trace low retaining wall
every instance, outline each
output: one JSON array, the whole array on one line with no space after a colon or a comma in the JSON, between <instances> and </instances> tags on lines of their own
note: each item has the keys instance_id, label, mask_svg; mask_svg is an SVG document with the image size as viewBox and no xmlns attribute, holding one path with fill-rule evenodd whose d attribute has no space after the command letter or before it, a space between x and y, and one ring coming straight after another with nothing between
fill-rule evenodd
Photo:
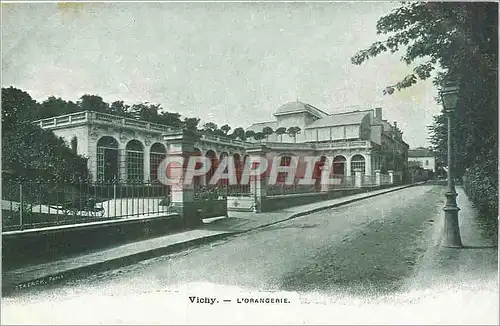
<instances>
[{"instance_id":1,"label":"low retaining wall","mask_svg":"<svg viewBox=\"0 0 500 326\"><path fill-rule=\"evenodd\" d=\"M238 211L251 212L254 210L254 206L255 200L253 196L228 196L227 199L227 209L230 211Z\"/></svg>"},{"instance_id":2,"label":"low retaining wall","mask_svg":"<svg viewBox=\"0 0 500 326\"><path fill-rule=\"evenodd\" d=\"M386 185L384 186L366 187L360 188L342 189L332 190L327 192L323 192L299 194L295 194L271 196L263 197L261 211L264 212L269 212L281 209L313 203L315 202L333 199L361 193L393 187L395 185Z\"/></svg>"},{"instance_id":3,"label":"low retaining wall","mask_svg":"<svg viewBox=\"0 0 500 326\"><path fill-rule=\"evenodd\" d=\"M178 214L158 217L101 222L79 225L64 226L33 230L5 232L2 233L2 269L5 270L22 267L22 266L52 261L76 254L126 243L177 232L183 229L184 225Z\"/></svg>"}]
</instances>

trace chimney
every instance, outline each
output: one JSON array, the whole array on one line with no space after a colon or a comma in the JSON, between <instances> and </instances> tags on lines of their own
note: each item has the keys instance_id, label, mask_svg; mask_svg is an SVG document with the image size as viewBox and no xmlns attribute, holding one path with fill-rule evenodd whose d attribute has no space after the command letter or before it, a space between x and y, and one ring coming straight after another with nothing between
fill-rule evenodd
<instances>
[{"instance_id":1,"label":"chimney","mask_svg":"<svg viewBox=\"0 0 500 326\"><path fill-rule=\"evenodd\" d=\"M394 126L397 130L398 124L397 126L397 121L394 121Z\"/></svg>"},{"instance_id":2,"label":"chimney","mask_svg":"<svg viewBox=\"0 0 500 326\"><path fill-rule=\"evenodd\" d=\"M382 108L378 107L376 108L375 109L375 117L381 120L382 120Z\"/></svg>"}]
</instances>

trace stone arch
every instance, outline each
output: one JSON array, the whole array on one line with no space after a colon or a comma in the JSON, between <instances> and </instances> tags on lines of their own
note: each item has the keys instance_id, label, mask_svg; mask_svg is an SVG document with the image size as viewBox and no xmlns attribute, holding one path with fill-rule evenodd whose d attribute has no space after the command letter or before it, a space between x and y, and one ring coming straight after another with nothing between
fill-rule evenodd
<instances>
[{"instance_id":1,"label":"stone arch","mask_svg":"<svg viewBox=\"0 0 500 326\"><path fill-rule=\"evenodd\" d=\"M223 161L222 160L226 157L229 157L229 151L224 150L220 152L219 157L219 163ZM229 182L229 180L227 179L220 179L218 183L218 185L224 186L228 186ZM227 173L228 172L228 168L226 168L223 172L223 173ZM230 162L227 163L230 164Z\"/></svg>"},{"instance_id":2,"label":"stone arch","mask_svg":"<svg viewBox=\"0 0 500 326\"><path fill-rule=\"evenodd\" d=\"M203 176L202 176L197 175L193 177L193 184L195 188L199 188L205 182ZM194 147L193 152L194 153L190 153L190 155L195 156L202 156L203 150L199 147ZM202 167L203 163L197 163L195 167L195 169L199 169Z\"/></svg>"},{"instance_id":3,"label":"stone arch","mask_svg":"<svg viewBox=\"0 0 500 326\"><path fill-rule=\"evenodd\" d=\"M159 181L158 180L158 169L162 161L165 159L166 155L166 146L161 143L157 142L153 144L152 144L150 148L150 157L149 161L150 167L150 173L149 180L153 182Z\"/></svg>"},{"instance_id":4,"label":"stone arch","mask_svg":"<svg viewBox=\"0 0 500 326\"><path fill-rule=\"evenodd\" d=\"M118 147L119 149L119 144L117 140L113 137L109 136L104 136L97 140L97 177L98 181L108 181L117 180L119 176L119 159L120 157Z\"/></svg>"},{"instance_id":5,"label":"stone arch","mask_svg":"<svg viewBox=\"0 0 500 326\"><path fill-rule=\"evenodd\" d=\"M239 185L240 183L242 174L244 166L244 157L243 159L239 152L236 152L232 154L235 167L236 179L238 183Z\"/></svg>"},{"instance_id":6,"label":"stone arch","mask_svg":"<svg viewBox=\"0 0 500 326\"><path fill-rule=\"evenodd\" d=\"M361 169L362 174L365 174L366 168L366 158L361 154L357 154L352 156L350 162L351 162L350 166L351 170L351 175L352 175L356 174L354 172L355 169Z\"/></svg>"},{"instance_id":7,"label":"stone arch","mask_svg":"<svg viewBox=\"0 0 500 326\"><path fill-rule=\"evenodd\" d=\"M216 171L219 163L217 154L212 148L205 153L205 157L209 158L211 162L211 167L209 171L206 174L205 184L208 185L209 185L209 183Z\"/></svg>"},{"instance_id":8,"label":"stone arch","mask_svg":"<svg viewBox=\"0 0 500 326\"><path fill-rule=\"evenodd\" d=\"M217 153L216 149L212 148L209 148L204 151L204 156L207 157L208 157L210 153L210 155L215 155L215 157L219 157L218 152Z\"/></svg>"},{"instance_id":9,"label":"stone arch","mask_svg":"<svg viewBox=\"0 0 500 326\"><path fill-rule=\"evenodd\" d=\"M138 140L134 139L129 141L126 145L125 149L126 153L126 162L127 180L133 182L139 182L143 181L144 177L144 145Z\"/></svg>"},{"instance_id":10,"label":"stone arch","mask_svg":"<svg viewBox=\"0 0 500 326\"><path fill-rule=\"evenodd\" d=\"M344 175L346 174L347 160L345 156L341 155L336 155L333 159L333 174L336 175Z\"/></svg>"},{"instance_id":11,"label":"stone arch","mask_svg":"<svg viewBox=\"0 0 500 326\"><path fill-rule=\"evenodd\" d=\"M322 171L328 164L328 157L325 155L321 155L319 160L315 162L315 164L313 172L313 178L315 181L315 185L316 191L320 191L321 189L321 183Z\"/></svg>"},{"instance_id":12,"label":"stone arch","mask_svg":"<svg viewBox=\"0 0 500 326\"><path fill-rule=\"evenodd\" d=\"M296 157L296 155L292 153L280 153L278 157L280 157L279 166L290 166L291 164L292 157ZM276 178L277 183L283 183L285 182L287 177L287 173L283 172L279 172L277 175L277 180Z\"/></svg>"}]
</instances>

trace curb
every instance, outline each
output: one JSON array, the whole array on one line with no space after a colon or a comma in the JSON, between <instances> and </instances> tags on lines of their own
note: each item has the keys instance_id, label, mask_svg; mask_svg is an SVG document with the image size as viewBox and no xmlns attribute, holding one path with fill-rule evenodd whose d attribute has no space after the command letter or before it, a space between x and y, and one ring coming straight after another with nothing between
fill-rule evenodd
<instances>
[{"instance_id":1,"label":"curb","mask_svg":"<svg viewBox=\"0 0 500 326\"><path fill-rule=\"evenodd\" d=\"M133 254L96 263L78 267L62 272L55 273L18 283L2 283L2 296L6 296L18 290L34 286L51 284L63 280L67 280L76 276L83 276L86 274L93 274L134 264L138 262L157 257L175 253L181 252L187 249L207 244L214 241L221 240L234 236L247 233L256 230L294 219L306 215L324 210L345 205L362 200L423 184L424 183L418 183L405 186L395 189L389 189L386 191L357 198L293 214L287 218L262 225L242 231L231 231L190 240Z\"/></svg>"}]
</instances>

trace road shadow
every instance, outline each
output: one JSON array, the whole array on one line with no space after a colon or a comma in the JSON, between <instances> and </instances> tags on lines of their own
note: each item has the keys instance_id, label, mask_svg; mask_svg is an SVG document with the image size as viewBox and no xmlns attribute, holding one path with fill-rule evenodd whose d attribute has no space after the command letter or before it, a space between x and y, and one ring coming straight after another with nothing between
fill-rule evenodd
<instances>
[{"instance_id":1,"label":"road shadow","mask_svg":"<svg viewBox=\"0 0 500 326\"><path fill-rule=\"evenodd\" d=\"M458 249L498 249L498 246L494 246L490 245L491 246L464 246L461 248L455 248Z\"/></svg>"}]
</instances>

